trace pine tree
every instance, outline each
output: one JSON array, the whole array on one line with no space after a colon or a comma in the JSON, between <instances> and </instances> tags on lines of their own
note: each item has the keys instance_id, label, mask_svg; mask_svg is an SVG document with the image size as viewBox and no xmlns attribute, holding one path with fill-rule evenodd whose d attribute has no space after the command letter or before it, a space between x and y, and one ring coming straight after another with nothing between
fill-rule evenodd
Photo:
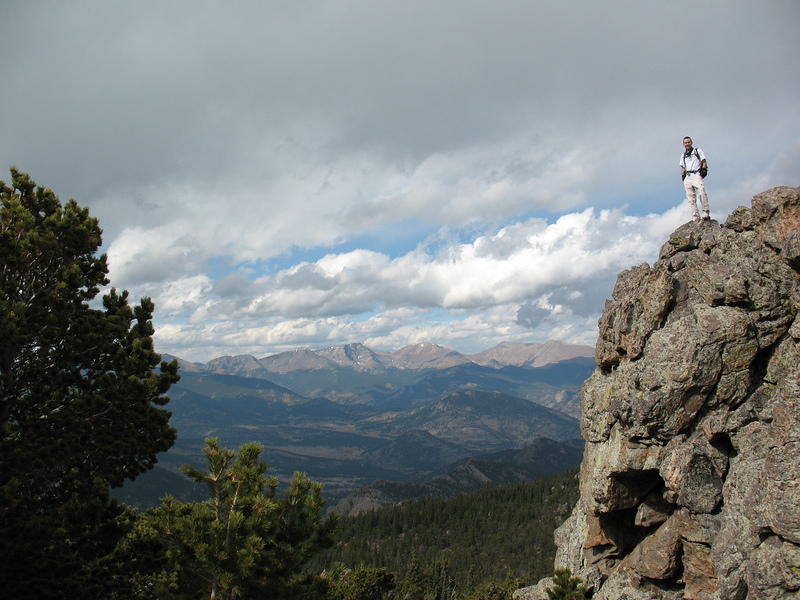
<instances>
[{"instance_id":1,"label":"pine tree","mask_svg":"<svg viewBox=\"0 0 800 600\"><path fill-rule=\"evenodd\" d=\"M311 482L304 474L296 473L292 484L283 496L277 494L278 481L265 475L268 465L259 458L263 448L257 443L244 444L237 452L221 447L217 438L208 438L204 451L208 467L206 471L187 466L183 470L190 478L209 487L208 501L185 503L166 497L159 506L144 513L127 543L127 556L136 556L149 548L154 551L155 560L145 563L137 579L147 584L139 587L163 600L203 597L219 600L256 597L291 598L314 597L324 582L301 574L302 566L312 554L331 544L335 519L322 517L321 485Z\"/></svg>"},{"instance_id":2,"label":"pine tree","mask_svg":"<svg viewBox=\"0 0 800 600\"><path fill-rule=\"evenodd\" d=\"M553 581L553 586L546 589L549 600L581 600L588 597L589 589L585 586L580 578L574 577L569 569L556 569Z\"/></svg>"},{"instance_id":3,"label":"pine tree","mask_svg":"<svg viewBox=\"0 0 800 600\"><path fill-rule=\"evenodd\" d=\"M398 586L398 597L404 600L422 600L425 596L425 592L428 587L428 579L426 577L421 564L415 553L412 553L405 568L405 573Z\"/></svg>"},{"instance_id":4,"label":"pine tree","mask_svg":"<svg viewBox=\"0 0 800 600\"><path fill-rule=\"evenodd\" d=\"M515 582L510 581L504 582L491 581L482 584L466 596L466 600L511 600L513 591L520 586Z\"/></svg>"},{"instance_id":5,"label":"pine tree","mask_svg":"<svg viewBox=\"0 0 800 600\"><path fill-rule=\"evenodd\" d=\"M131 308L127 292L110 291L102 300L102 308L89 305L108 282L106 256L96 254L101 244L101 228L87 210L71 200L63 205L52 191L38 186L25 174L13 169L11 185L0 182L0 468L0 578L3 582L3 594L13 598L104 597L103 585L114 566L106 559L123 532L124 510L108 496L108 486L117 486L154 466L157 454L173 445L176 431L169 427L165 393L177 379L177 363L161 363L160 373L154 370L161 358L153 351L152 302L146 298Z\"/></svg>"},{"instance_id":6,"label":"pine tree","mask_svg":"<svg viewBox=\"0 0 800 600\"><path fill-rule=\"evenodd\" d=\"M381 600L395 588L394 576L385 568L373 568L362 566L352 569L346 568L342 563L336 563L326 574L326 578L330 583L331 588L330 593L331 600Z\"/></svg>"}]
</instances>

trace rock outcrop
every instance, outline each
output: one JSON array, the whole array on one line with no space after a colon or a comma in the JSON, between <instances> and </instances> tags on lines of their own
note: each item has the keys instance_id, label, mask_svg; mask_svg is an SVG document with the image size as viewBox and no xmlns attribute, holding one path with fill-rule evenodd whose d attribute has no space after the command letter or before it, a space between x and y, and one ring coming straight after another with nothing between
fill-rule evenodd
<instances>
[{"instance_id":1,"label":"rock outcrop","mask_svg":"<svg viewBox=\"0 0 800 600\"><path fill-rule=\"evenodd\" d=\"M755 196L751 208L739 207L722 227L715 222L687 223L671 234L654 266L644 264L621 273L600 322L596 354L598 368L583 386L581 430L586 442L581 471L580 498L571 516L556 533L557 567L568 567L593 587L594 600L777 599L800 598L800 245L800 188L782 187ZM546 598L544 581L537 586L516 591L517 599Z\"/></svg>"}]
</instances>

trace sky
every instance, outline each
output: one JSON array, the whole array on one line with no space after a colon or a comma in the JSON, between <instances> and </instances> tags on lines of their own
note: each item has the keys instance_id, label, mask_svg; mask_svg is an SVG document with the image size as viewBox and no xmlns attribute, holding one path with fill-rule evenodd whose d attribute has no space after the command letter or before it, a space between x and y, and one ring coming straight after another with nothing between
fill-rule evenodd
<instances>
[{"instance_id":1,"label":"sky","mask_svg":"<svg viewBox=\"0 0 800 600\"><path fill-rule=\"evenodd\" d=\"M677 167L685 134L708 156L711 217L723 221L729 212L771 186L800 184L800 3L795 0L585 1L364 0L75 2L0 2L0 179L15 165L64 199L74 198L101 221L112 286L155 300L156 350L201 362L224 354L265 356L297 347L318 348L360 341L379 351L425 341L472 353L505 341L595 344L598 319L620 270L654 260L670 232L690 218Z\"/></svg>"}]
</instances>

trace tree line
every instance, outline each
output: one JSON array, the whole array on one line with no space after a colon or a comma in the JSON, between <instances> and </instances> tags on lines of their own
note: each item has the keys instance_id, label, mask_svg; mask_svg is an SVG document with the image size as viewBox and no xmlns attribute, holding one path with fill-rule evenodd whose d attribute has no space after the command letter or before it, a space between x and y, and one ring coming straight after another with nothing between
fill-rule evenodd
<instances>
[{"instance_id":1,"label":"tree line","mask_svg":"<svg viewBox=\"0 0 800 600\"><path fill-rule=\"evenodd\" d=\"M341 519L334 545L311 560L312 568L323 569L339 563L377 568L385 567L395 575L398 588L407 592L399 597L440 599L447 598L465 598L478 587L490 584L501 586L511 583L516 587L531 584L552 573L555 550L553 532L567 517L578 497L577 470L572 470L562 475L529 482L486 489L446 499L414 499L392 506Z\"/></svg>"}]
</instances>

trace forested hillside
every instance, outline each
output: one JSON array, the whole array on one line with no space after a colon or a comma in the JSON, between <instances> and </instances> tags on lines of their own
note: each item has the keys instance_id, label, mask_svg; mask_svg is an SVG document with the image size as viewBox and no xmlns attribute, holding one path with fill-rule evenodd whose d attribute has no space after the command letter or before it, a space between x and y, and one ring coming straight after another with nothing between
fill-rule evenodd
<instances>
[{"instance_id":1,"label":"forested hillside","mask_svg":"<svg viewBox=\"0 0 800 600\"><path fill-rule=\"evenodd\" d=\"M313 560L310 569L318 571L340 562L350 566L386 567L396 574L398 589L413 593L416 587L432 590L447 588L461 597L481 583L493 580L511 580L527 583L552 573L555 550L552 534L568 515L577 498L577 470L572 470L565 474L532 482L481 490L446 500L424 499L407 501L399 505L341 519L334 546Z\"/></svg>"},{"instance_id":2,"label":"forested hillside","mask_svg":"<svg viewBox=\"0 0 800 600\"><path fill-rule=\"evenodd\" d=\"M475 456L452 463L432 477L408 482L379 480L354 492L332 506L333 511L346 516L353 516L363 512L393 505L405 500L425 498L449 498L486 488L532 481L560 474L579 465L581 461L583 445L580 440L570 440L565 443L538 437L533 443L522 448Z\"/></svg>"}]
</instances>

